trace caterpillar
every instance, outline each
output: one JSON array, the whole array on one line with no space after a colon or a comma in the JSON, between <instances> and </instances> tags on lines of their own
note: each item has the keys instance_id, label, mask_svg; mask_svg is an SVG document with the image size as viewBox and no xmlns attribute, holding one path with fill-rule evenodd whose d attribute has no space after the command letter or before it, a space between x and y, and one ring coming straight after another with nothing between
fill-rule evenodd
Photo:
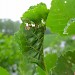
<instances>
[{"instance_id":1,"label":"caterpillar","mask_svg":"<svg viewBox=\"0 0 75 75\"><path fill-rule=\"evenodd\" d=\"M24 56L25 56L28 61L28 62L37 64L39 66L44 70L45 70L44 62L43 47L44 33L46 29L46 26L44 22L42 24L42 20L45 21L46 21L47 16L49 11L44 3L39 3L41 4L37 4L34 8L27 9L29 10L25 12L21 18L22 22L22 25L21 23L19 31L15 34L15 38L19 46L19 48L22 52ZM35 24L34 27L32 26L33 22ZM28 24L26 27L26 22Z\"/></svg>"}]
</instances>

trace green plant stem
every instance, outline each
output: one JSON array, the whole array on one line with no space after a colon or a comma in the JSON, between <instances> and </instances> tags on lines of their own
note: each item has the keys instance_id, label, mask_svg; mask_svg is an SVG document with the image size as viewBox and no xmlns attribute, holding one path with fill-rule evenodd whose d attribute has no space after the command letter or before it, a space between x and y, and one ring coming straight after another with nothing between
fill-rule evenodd
<instances>
[{"instance_id":1,"label":"green plant stem","mask_svg":"<svg viewBox=\"0 0 75 75\"><path fill-rule=\"evenodd\" d=\"M45 70L45 74L48 75L48 73L45 62L44 61Z\"/></svg>"}]
</instances>

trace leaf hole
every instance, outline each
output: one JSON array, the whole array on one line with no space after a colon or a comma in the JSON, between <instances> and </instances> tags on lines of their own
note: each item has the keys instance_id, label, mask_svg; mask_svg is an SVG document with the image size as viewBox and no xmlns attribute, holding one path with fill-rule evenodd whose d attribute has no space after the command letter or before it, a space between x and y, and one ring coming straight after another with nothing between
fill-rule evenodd
<instances>
[{"instance_id":1,"label":"leaf hole","mask_svg":"<svg viewBox=\"0 0 75 75\"><path fill-rule=\"evenodd\" d=\"M65 5L67 2L68 1L64 1Z\"/></svg>"}]
</instances>

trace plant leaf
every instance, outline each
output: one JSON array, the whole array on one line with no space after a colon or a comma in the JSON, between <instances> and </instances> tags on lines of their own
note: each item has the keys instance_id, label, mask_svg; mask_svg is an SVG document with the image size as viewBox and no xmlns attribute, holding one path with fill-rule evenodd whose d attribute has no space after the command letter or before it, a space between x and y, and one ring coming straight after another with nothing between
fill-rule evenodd
<instances>
[{"instance_id":1,"label":"plant leaf","mask_svg":"<svg viewBox=\"0 0 75 75\"><path fill-rule=\"evenodd\" d=\"M64 34L75 34L75 9L74 11L75 7L75 0L52 0L50 11L46 22L47 26L49 26L52 32L55 33L59 33L63 35Z\"/></svg>"},{"instance_id":2,"label":"plant leaf","mask_svg":"<svg viewBox=\"0 0 75 75\"><path fill-rule=\"evenodd\" d=\"M0 68L0 75L10 75L7 70L1 67Z\"/></svg>"},{"instance_id":3,"label":"plant leaf","mask_svg":"<svg viewBox=\"0 0 75 75\"><path fill-rule=\"evenodd\" d=\"M74 66L75 64L75 58L74 54L75 56L75 51L71 52L73 51L69 51L67 52L63 55L61 55L58 59L57 64L56 62L56 66L53 70L53 71L52 75L73 75L73 74L75 70Z\"/></svg>"},{"instance_id":4,"label":"plant leaf","mask_svg":"<svg viewBox=\"0 0 75 75\"><path fill-rule=\"evenodd\" d=\"M55 54L47 54L44 59L45 61L46 68L48 72L53 68L54 68L57 60L57 55Z\"/></svg>"}]
</instances>

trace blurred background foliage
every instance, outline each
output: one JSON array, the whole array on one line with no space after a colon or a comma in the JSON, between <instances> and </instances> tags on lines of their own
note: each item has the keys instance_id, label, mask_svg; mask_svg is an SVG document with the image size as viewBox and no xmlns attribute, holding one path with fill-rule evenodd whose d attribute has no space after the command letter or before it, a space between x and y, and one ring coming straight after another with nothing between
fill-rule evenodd
<instances>
[{"instance_id":1,"label":"blurred background foliage","mask_svg":"<svg viewBox=\"0 0 75 75\"><path fill-rule=\"evenodd\" d=\"M19 21L15 21L15 22L9 19L0 19L0 33L12 35L19 29L20 23Z\"/></svg>"}]
</instances>

